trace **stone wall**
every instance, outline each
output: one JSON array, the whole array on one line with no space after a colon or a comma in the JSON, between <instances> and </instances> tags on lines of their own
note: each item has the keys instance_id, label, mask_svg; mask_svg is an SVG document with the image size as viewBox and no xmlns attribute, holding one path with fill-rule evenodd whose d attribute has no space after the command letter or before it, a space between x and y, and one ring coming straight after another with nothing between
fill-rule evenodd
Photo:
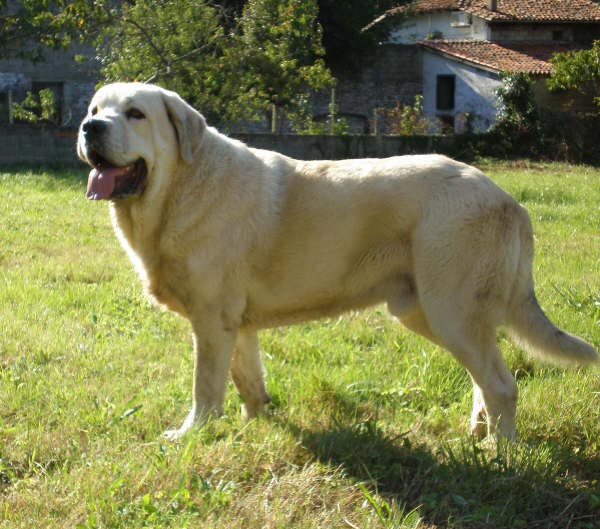
<instances>
[{"instance_id":1,"label":"stone wall","mask_svg":"<svg viewBox=\"0 0 600 529\"><path fill-rule=\"evenodd\" d=\"M339 76L335 91L336 115L348 124L350 132L356 134L373 133L374 111L383 108L394 108L398 103L413 105L415 96L422 93L421 75L422 67L421 51L417 45L394 45L381 45L361 66L360 73L354 76ZM311 100L313 116L316 122L327 122L330 113L331 91L325 90L312 96ZM270 132L272 126L266 117L262 122L227 124L228 129L252 133L263 133ZM293 130L283 113L278 113L277 132L288 133Z\"/></svg>"},{"instance_id":2,"label":"stone wall","mask_svg":"<svg viewBox=\"0 0 600 529\"><path fill-rule=\"evenodd\" d=\"M298 159L333 159L383 157L404 154L438 152L458 156L464 149L465 139L458 136L385 136L359 135L335 136L323 136L256 134L239 134L233 136L253 147L277 151ZM18 124L0 126L0 166L29 164L42 165L81 165L76 153L76 130L47 126L42 127Z\"/></svg>"},{"instance_id":3,"label":"stone wall","mask_svg":"<svg viewBox=\"0 0 600 529\"><path fill-rule=\"evenodd\" d=\"M60 112L59 123L64 126L76 126L85 114L88 103L94 92L95 84L99 76L99 64L94 58L93 48L75 44L67 50L47 50L44 61L34 63L30 61L17 59L5 60L0 60L0 95L4 94L3 99L7 99L6 95L10 90L12 100L17 103L24 99L28 91L38 91L43 88L51 88L57 97ZM0 116L0 119L6 119L6 116Z\"/></svg>"},{"instance_id":4,"label":"stone wall","mask_svg":"<svg viewBox=\"0 0 600 529\"><path fill-rule=\"evenodd\" d=\"M413 45L381 45L365 63L356 77L343 77L339 79L335 94L338 116L346 120L352 133L371 133L373 129L373 119L375 110L381 108L393 108L397 103L413 104L415 96L422 92L421 81L421 54L419 48ZM325 120L328 115L328 108L330 101L330 93L324 93L315 101L314 112L317 119Z\"/></svg>"},{"instance_id":5,"label":"stone wall","mask_svg":"<svg viewBox=\"0 0 600 529\"><path fill-rule=\"evenodd\" d=\"M75 129L70 129L47 126L42 127L33 125L18 124L14 125L0 125L0 165L24 164L49 165L55 164L60 165L74 165L78 163L76 151L76 133Z\"/></svg>"}]
</instances>

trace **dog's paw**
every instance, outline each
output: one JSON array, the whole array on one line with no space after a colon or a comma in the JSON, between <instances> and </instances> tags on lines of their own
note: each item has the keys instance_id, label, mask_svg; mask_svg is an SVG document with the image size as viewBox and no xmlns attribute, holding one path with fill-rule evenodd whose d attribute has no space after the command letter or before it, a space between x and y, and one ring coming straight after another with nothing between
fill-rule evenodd
<instances>
[{"instance_id":1,"label":"dog's paw","mask_svg":"<svg viewBox=\"0 0 600 529\"><path fill-rule=\"evenodd\" d=\"M266 392L263 397L253 402L244 402L241 407L241 411L243 420L248 421L262 415L266 414L266 407L271 401L270 397Z\"/></svg>"},{"instance_id":2,"label":"dog's paw","mask_svg":"<svg viewBox=\"0 0 600 529\"><path fill-rule=\"evenodd\" d=\"M185 434L187 430L177 429L171 429L173 430L168 430L163 433L162 435L167 441L171 441L171 442L175 441L179 439Z\"/></svg>"},{"instance_id":3,"label":"dog's paw","mask_svg":"<svg viewBox=\"0 0 600 529\"><path fill-rule=\"evenodd\" d=\"M204 424L209 416L205 413L197 413L195 406L189 413L180 428L176 429L168 430L163 433L163 437L170 441L175 441L179 439L185 435L192 427Z\"/></svg>"}]
</instances>

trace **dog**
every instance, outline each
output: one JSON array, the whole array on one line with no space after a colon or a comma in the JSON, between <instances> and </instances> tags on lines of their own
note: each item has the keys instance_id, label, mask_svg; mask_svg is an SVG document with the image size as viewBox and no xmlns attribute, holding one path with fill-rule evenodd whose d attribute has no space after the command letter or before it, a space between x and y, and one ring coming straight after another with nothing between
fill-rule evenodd
<instances>
[{"instance_id":1,"label":"dog","mask_svg":"<svg viewBox=\"0 0 600 529\"><path fill-rule=\"evenodd\" d=\"M299 161L274 152L250 148L206 125L204 117L175 93L156 86L134 83L113 83L98 89L79 128L77 147L79 157L91 166L86 195L89 200L108 200L115 233L133 263L150 299L191 321L195 354L192 408L180 428L164 433L174 440L211 415L221 413L229 371L243 401L243 411L249 419L261 413L268 402L257 330L329 316L381 303L408 328L446 349L466 368L473 381L473 407L469 425L474 435L514 438L517 388L497 345L496 329L502 324L527 349L548 360L587 363L599 361L594 346L553 326L537 303L532 276L533 232L526 210L476 168L440 155L416 155L377 159L330 161Z\"/></svg>"}]
</instances>

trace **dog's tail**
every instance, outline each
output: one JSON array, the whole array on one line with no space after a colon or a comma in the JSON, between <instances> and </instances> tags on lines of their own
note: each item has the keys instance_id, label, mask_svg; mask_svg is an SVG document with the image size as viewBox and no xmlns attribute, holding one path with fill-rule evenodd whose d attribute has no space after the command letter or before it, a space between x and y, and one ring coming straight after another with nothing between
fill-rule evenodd
<instances>
[{"instance_id":1,"label":"dog's tail","mask_svg":"<svg viewBox=\"0 0 600 529\"><path fill-rule=\"evenodd\" d=\"M532 272L533 252L533 233L530 220L525 210L521 208L519 236L520 255L516 280L513 289L507 321L508 329L513 339L534 355L543 359L560 363L577 363L581 364L598 362L600 359L595 348L582 339L559 329L549 320L539 305L534 292Z\"/></svg>"}]
</instances>

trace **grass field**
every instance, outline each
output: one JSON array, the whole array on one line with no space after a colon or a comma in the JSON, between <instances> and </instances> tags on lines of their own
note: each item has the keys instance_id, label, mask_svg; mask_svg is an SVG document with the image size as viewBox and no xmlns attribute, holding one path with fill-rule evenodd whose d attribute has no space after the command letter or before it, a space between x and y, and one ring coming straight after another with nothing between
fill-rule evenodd
<instances>
[{"instance_id":1,"label":"grass field","mask_svg":"<svg viewBox=\"0 0 600 529\"><path fill-rule=\"evenodd\" d=\"M494 447L476 443L467 435L471 398L469 377L447 353L401 328L380 307L330 320L262 333L268 388L273 398L269 416L244 424L239 415L240 401L232 386L228 389L224 417L190 433L179 443L164 442L161 432L182 422L190 403L192 357L188 323L150 306L110 226L106 205L85 201L84 171L0 171L0 528L46 529L219 528L279 529L352 528L599 528L600 508L600 369L561 369L532 361L500 334L501 347L519 386L518 443ZM600 346L600 170L566 165L481 163L487 173L529 209L536 232L537 251L534 271L540 303L556 323Z\"/></svg>"}]
</instances>

